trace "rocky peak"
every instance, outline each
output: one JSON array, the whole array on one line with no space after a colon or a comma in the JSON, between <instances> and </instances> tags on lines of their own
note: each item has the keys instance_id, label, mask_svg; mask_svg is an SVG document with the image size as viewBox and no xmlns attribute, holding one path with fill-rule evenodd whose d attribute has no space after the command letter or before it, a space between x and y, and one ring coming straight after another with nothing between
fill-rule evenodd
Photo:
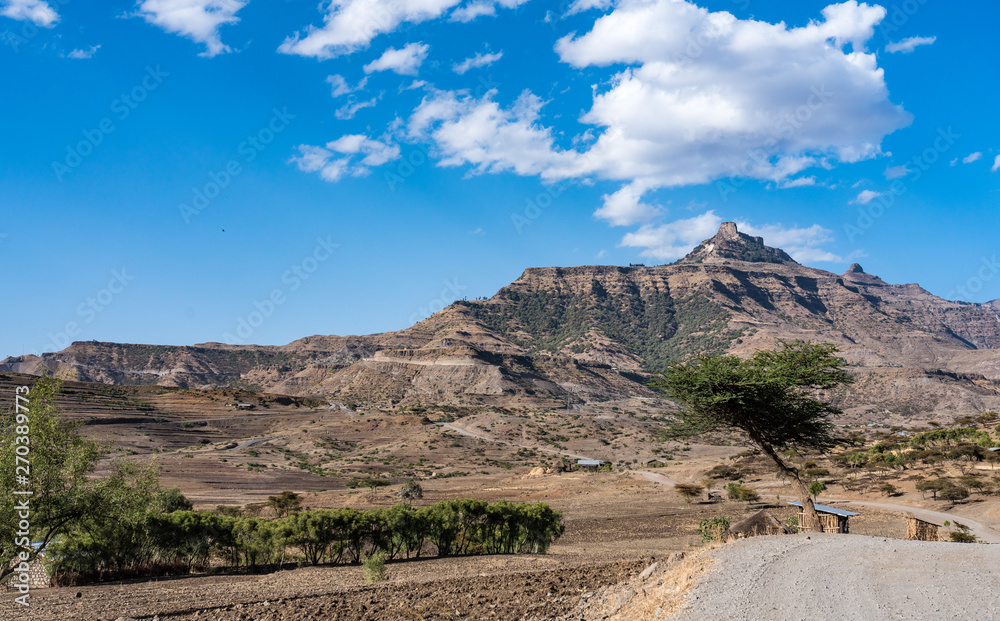
<instances>
[{"instance_id":1,"label":"rocky peak","mask_svg":"<svg viewBox=\"0 0 1000 621\"><path fill-rule=\"evenodd\" d=\"M866 273L859 263L853 263L841 277L847 280L858 283L874 285L885 285L886 283L882 279L877 276Z\"/></svg>"},{"instance_id":2,"label":"rocky peak","mask_svg":"<svg viewBox=\"0 0 1000 621\"><path fill-rule=\"evenodd\" d=\"M702 242L691 252L678 262L681 263L719 263L729 260L752 262L797 264L785 251L764 245L762 237L748 235L739 231L735 222L723 222L715 236Z\"/></svg>"}]
</instances>

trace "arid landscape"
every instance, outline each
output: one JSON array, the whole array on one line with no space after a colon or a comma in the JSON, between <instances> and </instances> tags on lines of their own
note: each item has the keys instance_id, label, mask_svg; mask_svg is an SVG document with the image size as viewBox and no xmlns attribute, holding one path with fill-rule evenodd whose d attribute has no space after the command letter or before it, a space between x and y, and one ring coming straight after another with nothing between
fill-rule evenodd
<instances>
[{"instance_id":1,"label":"arid landscape","mask_svg":"<svg viewBox=\"0 0 1000 621\"><path fill-rule=\"evenodd\" d=\"M845 392L826 395L845 409L835 424L846 443L826 454L789 455L807 477L824 485L819 500L854 512L849 535L825 535L846 546L905 545L908 515L939 525L941 540L962 532L983 543L1000 543L999 454L931 433L952 428L995 438L1000 326L990 306L946 303L911 285L896 288L856 270L838 278L804 268L753 239L725 229L675 267L533 270L489 301L457 304L406 332L368 337L311 337L285 348L244 348L215 345L183 348L78 343L58 354L4 361L0 391L12 392L45 368L67 377L55 404L88 437L113 447L96 475L121 462L155 460L163 487L177 487L200 510L227 506L267 517L267 499L284 490L300 493L303 509L391 507L405 482L418 480L423 492L415 507L453 498L545 503L562 513L565 532L544 555L458 556L389 561L383 581L366 586L361 566L284 566L261 573L202 573L35 590L30 619L450 619L463 618L542 619L658 618L650 611L687 609L686 618L712 618L687 593L737 552L705 550L698 523L720 517L733 524L764 509L784 524L797 518L795 489L738 433L715 433L681 442L660 435L676 407L645 386L656 361L724 351L744 353L781 337L837 340L859 381ZM565 312L560 305L582 308L584 319L537 322L533 314ZM660 299L672 328L650 326L653 299ZM702 485L703 493L685 499L673 485ZM732 499L730 485L752 489L752 499ZM621 316L632 317L627 329L601 327ZM909 553L966 546L943 541ZM579 458L611 465L597 470L577 466ZM525 291L554 291L540 296L528 307ZM705 296L693 312L680 301ZM616 305L602 311L600 289ZM626 312L641 301L644 311Z\"/></svg>"}]
</instances>

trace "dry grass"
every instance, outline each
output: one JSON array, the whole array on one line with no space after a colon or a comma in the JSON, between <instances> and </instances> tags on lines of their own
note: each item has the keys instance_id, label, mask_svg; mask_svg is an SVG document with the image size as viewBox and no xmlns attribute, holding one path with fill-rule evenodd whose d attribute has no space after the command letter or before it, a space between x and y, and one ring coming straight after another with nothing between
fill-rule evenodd
<instances>
[{"instance_id":1,"label":"dry grass","mask_svg":"<svg viewBox=\"0 0 1000 621\"><path fill-rule=\"evenodd\" d=\"M680 563L657 576L657 581L661 583L648 589L638 584L636 596L613 615L608 621L643 621L668 618L683 607L689 592L716 561L711 552L725 544L713 543L688 556Z\"/></svg>"}]
</instances>

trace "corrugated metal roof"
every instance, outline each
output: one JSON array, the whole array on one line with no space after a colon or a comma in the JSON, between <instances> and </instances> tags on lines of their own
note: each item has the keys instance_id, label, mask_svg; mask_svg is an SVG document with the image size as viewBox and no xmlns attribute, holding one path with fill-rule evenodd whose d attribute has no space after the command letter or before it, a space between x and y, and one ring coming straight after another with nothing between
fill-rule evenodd
<instances>
[{"instance_id":1,"label":"corrugated metal roof","mask_svg":"<svg viewBox=\"0 0 1000 621\"><path fill-rule=\"evenodd\" d=\"M819 512L827 513L845 517L856 516L860 514L840 509L818 504L814 504L815 509ZM801 507L801 502L797 501L789 502L790 505Z\"/></svg>"},{"instance_id":2,"label":"corrugated metal roof","mask_svg":"<svg viewBox=\"0 0 1000 621\"><path fill-rule=\"evenodd\" d=\"M587 459L580 459L576 464L583 466L601 466L604 462L599 460Z\"/></svg>"}]
</instances>

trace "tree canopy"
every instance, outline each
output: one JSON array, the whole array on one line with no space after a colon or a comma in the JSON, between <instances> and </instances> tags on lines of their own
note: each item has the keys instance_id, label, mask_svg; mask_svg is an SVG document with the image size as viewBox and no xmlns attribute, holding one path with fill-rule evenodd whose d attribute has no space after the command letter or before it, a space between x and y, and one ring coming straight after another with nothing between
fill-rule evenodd
<instances>
[{"instance_id":1,"label":"tree canopy","mask_svg":"<svg viewBox=\"0 0 1000 621\"><path fill-rule=\"evenodd\" d=\"M787 448L799 450L826 450L839 443L830 416L840 413L840 409L816 396L817 390L827 390L853 382L853 377L845 370L846 362L836 354L836 346L828 343L782 342L776 350L762 350L747 358L730 355L717 355L699 358L687 363L671 363L666 371L651 381L651 386L679 404L682 409L676 415L677 421L664 429L666 438L677 439L717 430L740 430L776 463L782 473L793 478L800 490L807 517L811 524L818 524L808 491L799 478L797 469L785 463L777 451Z\"/></svg>"}]
</instances>

